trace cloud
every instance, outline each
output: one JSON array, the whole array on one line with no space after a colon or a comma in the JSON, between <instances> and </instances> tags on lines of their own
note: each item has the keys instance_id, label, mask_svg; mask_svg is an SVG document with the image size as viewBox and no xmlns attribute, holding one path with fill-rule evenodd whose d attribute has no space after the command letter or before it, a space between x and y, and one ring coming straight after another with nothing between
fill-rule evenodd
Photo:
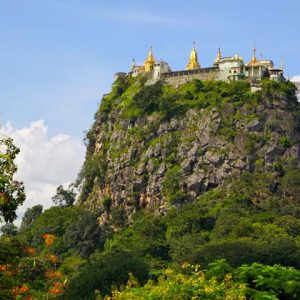
<instances>
[{"instance_id":1,"label":"cloud","mask_svg":"<svg viewBox=\"0 0 300 300\"><path fill-rule=\"evenodd\" d=\"M291 80L293 82L295 82L295 84L298 90L297 89L297 94L298 102L300 102L300 75L296 75L292 77Z\"/></svg>"},{"instance_id":2,"label":"cloud","mask_svg":"<svg viewBox=\"0 0 300 300\"><path fill-rule=\"evenodd\" d=\"M115 12L102 12L98 14L97 14L100 18L111 19L128 22L148 23L151 24L165 24L169 22L170 20L164 17L157 15L153 15L148 12L144 11L134 12L117 12L113 11Z\"/></svg>"},{"instance_id":3,"label":"cloud","mask_svg":"<svg viewBox=\"0 0 300 300\"><path fill-rule=\"evenodd\" d=\"M293 76L290 80L294 82L300 82L300 75L297 75Z\"/></svg>"},{"instance_id":4,"label":"cloud","mask_svg":"<svg viewBox=\"0 0 300 300\"><path fill-rule=\"evenodd\" d=\"M145 10L141 10L129 11L123 10L125 11L107 11L95 12L94 14L97 18L118 21L122 22L131 23L147 24L174 27L172 26L177 26L190 28L196 26L208 26L214 27L214 22L211 21L212 19L205 16L201 16L201 20L200 18L195 19L191 18L183 18L179 16L174 16L160 15L156 13L154 14L150 12Z\"/></svg>"},{"instance_id":5,"label":"cloud","mask_svg":"<svg viewBox=\"0 0 300 300\"><path fill-rule=\"evenodd\" d=\"M9 121L4 127L0 128L0 133L13 138L15 145L21 149L16 159L16 163L18 167L16 178L24 182L25 186L27 199L24 203L18 210L18 219L15 225L19 225L22 217L27 208L31 207L38 204L42 204L44 209L50 207L52 204L51 198L55 193L57 186L61 184L67 185L76 179L76 176L83 162L85 149L81 140L64 134L59 134L52 137L48 136L48 129L43 120L33 122L27 127L20 129L14 129Z\"/></svg>"}]
</instances>

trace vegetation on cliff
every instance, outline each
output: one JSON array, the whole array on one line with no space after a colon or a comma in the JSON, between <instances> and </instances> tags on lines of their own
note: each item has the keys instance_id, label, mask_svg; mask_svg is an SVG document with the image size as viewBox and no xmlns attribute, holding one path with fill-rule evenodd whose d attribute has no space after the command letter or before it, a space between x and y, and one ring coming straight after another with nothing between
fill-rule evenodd
<instances>
[{"instance_id":1,"label":"vegetation on cliff","mask_svg":"<svg viewBox=\"0 0 300 300\"><path fill-rule=\"evenodd\" d=\"M230 83L196 81L174 88L160 82L146 87L143 80L126 77L116 81L110 94L104 97L95 118L95 122L87 135L87 151L86 160L79 175L77 184L82 188L78 204L74 205L74 189L65 190L60 186L52 200L58 205L42 212L41 206L30 208L24 216L20 231L10 225L2 228L3 235L0 239L0 276L1 296L14 299L13 287L18 287L18 296L45 297L72 299L117 299L203 299L300 299L300 221L299 106L295 97L295 86L290 83L262 82L262 91L251 94L249 83L241 81Z\"/></svg>"}]
</instances>

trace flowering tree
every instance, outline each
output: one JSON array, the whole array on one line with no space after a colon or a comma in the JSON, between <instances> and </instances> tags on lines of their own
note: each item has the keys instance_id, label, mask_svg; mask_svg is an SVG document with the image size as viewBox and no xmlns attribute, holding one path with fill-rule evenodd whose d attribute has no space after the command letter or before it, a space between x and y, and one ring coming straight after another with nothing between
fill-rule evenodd
<instances>
[{"instance_id":1,"label":"flowering tree","mask_svg":"<svg viewBox=\"0 0 300 300\"><path fill-rule=\"evenodd\" d=\"M19 243L15 244L14 240L9 237L0 238L0 267L0 299L20 299L24 300L39 299L50 299L59 297L65 292L67 285L67 277L57 269L61 263L61 259L51 252L51 247L56 237L52 234L43 234L44 244L44 248L40 252L35 248L31 246L25 246ZM4 256L5 252L9 254L6 258Z\"/></svg>"},{"instance_id":2,"label":"flowering tree","mask_svg":"<svg viewBox=\"0 0 300 300\"><path fill-rule=\"evenodd\" d=\"M14 162L16 156L19 152L19 149L13 144L12 139L8 138L2 138L0 141L0 221L2 217L6 222L12 222L16 217L16 211L17 207L23 203L25 199L24 187L23 183L18 181L14 180L14 175L17 170L17 168Z\"/></svg>"}]
</instances>

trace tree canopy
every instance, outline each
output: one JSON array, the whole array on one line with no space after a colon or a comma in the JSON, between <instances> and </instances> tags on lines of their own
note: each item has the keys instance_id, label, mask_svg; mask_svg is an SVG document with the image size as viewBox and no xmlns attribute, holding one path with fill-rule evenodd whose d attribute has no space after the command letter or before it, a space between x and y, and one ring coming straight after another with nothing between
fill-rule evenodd
<instances>
[{"instance_id":1,"label":"tree canopy","mask_svg":"<svg viewBox=\"0 0 300 300\"><path fill-rule=\"evenodd\" d=\"M0 141L0 220L3 219L7 222L13 222L16 218L16 211L17 207L23 203L25 199L24 187L23 183L14 179L14 176L17 170L17 167L14 161L16 156L19 152L19 148L14 145L11 138L1 138Z\"/></svg>"}]
</instances>

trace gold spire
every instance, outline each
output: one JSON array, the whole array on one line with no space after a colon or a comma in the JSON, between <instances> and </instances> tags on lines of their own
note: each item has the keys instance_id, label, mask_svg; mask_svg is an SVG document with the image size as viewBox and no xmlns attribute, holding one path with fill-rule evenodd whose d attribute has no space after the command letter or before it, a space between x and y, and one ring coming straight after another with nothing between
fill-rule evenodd
<instances>
[{"instance_id":1,"label":"gold spire","mask_svg":"<svg viewBox=\"0 0 300 300\"><path fill-rule=\"evenodd\" d=\"M198 57L197 52L195 46L195 41L193 44L193 47L191 51L189 61L186 67L187 71L188 70L200 69L200 64L198 62Z\"/></svg>"},{"instance_id":2,"label":"gold spire","mask_svg":"<svg viewBox=\"0 0 300 300\"><path fill-rule=\"evenodd\" d=\"M251 62L256 63L257 62L256 53L256 48L254 44L253 50L253 54Z\"/></svg>"},{"instance_id":3,"label":"gold spire","mask_svg":"<svg viewBox=\"0 0 300 300\"><path fill-rule=\"evenodd\" d=\"M254 42L254 46L252 50L253 50L253 55L251 60L250 63L251 64L255 65L257 62L256 53L256 49L255 44Z\"/></svg>"},{"instance_id":4,"label":"gold spire","mask_svg":"<svg viewBox=\"0 0 300 300\"><path fill-rule=\"evenodd\" d=\"M146 59L144 64L145 70L145 72L150 72L152 70L155 63L155 61L152 50L152 47L150 47L147 58Z\"/></svg>"},{"instance_id":5,"label":"gold spire","mask_svg":"<svg viewBox=\"0 0 300 300\"><path fill-rule=\"evenodd\" d=\"M222 54L220 48L220 46L218 49L217 56L214 62L216 64L218 64L222 58Z\"/></svg>"}]
</instances>

